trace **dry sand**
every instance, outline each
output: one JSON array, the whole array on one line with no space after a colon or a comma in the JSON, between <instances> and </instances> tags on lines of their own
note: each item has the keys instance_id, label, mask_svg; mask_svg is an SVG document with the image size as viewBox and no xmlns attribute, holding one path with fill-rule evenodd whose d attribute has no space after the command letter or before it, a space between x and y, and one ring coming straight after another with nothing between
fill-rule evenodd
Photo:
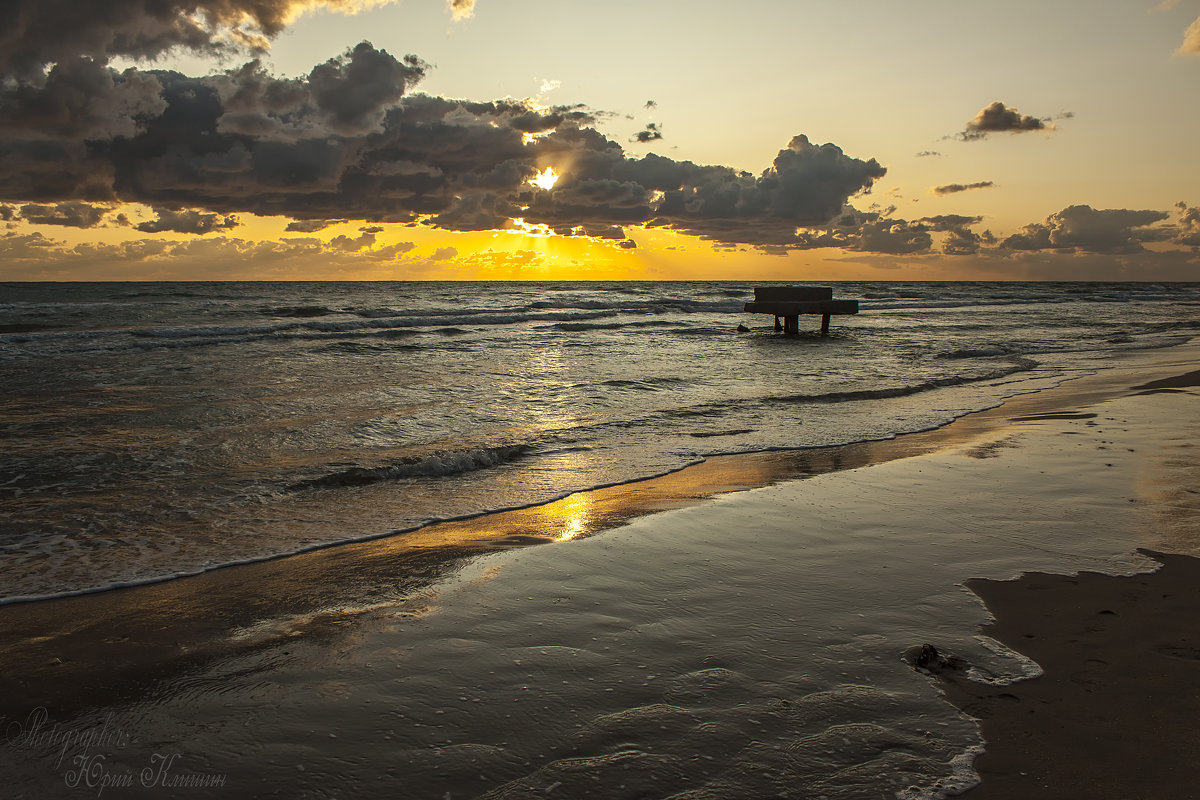
<instances>
[{"instance_id":1,"label":"dry sand","mask_svg":"<svg viewBox=\"0 0 1200 800\"><path fill-rule=\"evenodd\" d=\"M987 750L974 764L984 780L969 798L1110 798L1122 800L1186 798L1197 794L1196 754L1200 752L1200 590L1200 559L1151 553L1165 565L1155 573L1117 577L1089 572L1071 576L1031 573L1011 582L971 581L969 587L983 598L997 619L984 628L986 634L1031 657L1045 670L1044 676L1003 687L975 683L949 669L940 673L948 698L981 722Z\"/></svg>"}]
</instances>

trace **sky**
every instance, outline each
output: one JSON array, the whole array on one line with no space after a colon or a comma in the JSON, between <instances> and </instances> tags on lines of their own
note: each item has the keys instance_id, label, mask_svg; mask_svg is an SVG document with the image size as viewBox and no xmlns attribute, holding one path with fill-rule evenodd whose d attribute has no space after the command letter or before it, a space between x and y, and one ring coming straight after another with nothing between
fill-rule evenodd
<instances>
[{"instance_id":1,"label":"sky","mask_svg":"<svg viewBox=\"0 0 1200 800\"><path fill-rule=\"evenodd\" d=\"M1200 0L1011 0L1006 3L870 0L817 3L800 0L589 2L550 0L6 0L0 35L0 280L354 280L529 279L928 280L1200 280Z\"/></svg>"}]
</instances>

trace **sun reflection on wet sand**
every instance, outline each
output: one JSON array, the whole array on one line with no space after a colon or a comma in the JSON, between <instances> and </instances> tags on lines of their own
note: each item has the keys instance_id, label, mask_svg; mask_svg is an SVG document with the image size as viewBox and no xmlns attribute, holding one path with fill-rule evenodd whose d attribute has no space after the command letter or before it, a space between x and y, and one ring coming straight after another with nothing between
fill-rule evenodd
<instances>
[{"instance_id":1,"label":"sun reflection on wet sand","mask_svg":"<svg viewBox=\"0 0 1200 800\"><path fill-rule=\"evenodd\" d=\"M560 525L560 531L554 540L560 542L567 541L578 537L586 530L589 519L589 513L590 499L585 493L568 497L560 504L554 504L556 517L550 520L550 525Z\"/></svg>"}]
</instances>

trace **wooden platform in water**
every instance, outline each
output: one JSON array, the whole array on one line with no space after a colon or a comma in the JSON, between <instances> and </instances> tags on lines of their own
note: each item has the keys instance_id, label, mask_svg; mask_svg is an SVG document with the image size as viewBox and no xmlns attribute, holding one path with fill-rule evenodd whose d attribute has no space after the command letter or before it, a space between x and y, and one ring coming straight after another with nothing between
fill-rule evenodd
<instances>
[{"instance_id":1,"label":"wooden platform in water","mask_svg":"<svg viewBox=\"0 0 1200 800\"><path fill-rule=\"evenodd\" d=\"M760 287L755 289L755 300L744 305L745 312L771 314L775 316L775 330L794 334L799 332L798 320L800 314L822 315L821 334L828 335L831 315L857 314L859 310L858 300L834 300L830 287Z\"/></svg>"}]
</instances>

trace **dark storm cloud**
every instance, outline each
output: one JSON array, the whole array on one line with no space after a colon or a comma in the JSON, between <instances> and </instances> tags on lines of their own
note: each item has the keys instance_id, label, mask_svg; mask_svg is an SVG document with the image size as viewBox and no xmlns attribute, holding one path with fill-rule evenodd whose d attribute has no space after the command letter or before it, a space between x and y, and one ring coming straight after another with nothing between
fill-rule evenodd
<instances>
[{"instance_id":1,"label":"dark storm cloud","mask_svg":"<svg viewBox=\"0 0 1200 800\"><path fill-rule=\"evenodd\" d=\"M341 58L332 59L314 68L309 75L308 84L313 101L336 133L351 134L379 132L385 111L396 103L405 92L406 84L421 79L427 66L414 56L407 56L402 64L385 51L377 50L366 42L361 42Z\"/></svg>"},{"instance_id":2,"label":"dark storm cloud","mask_svg":"<svg viewBox=\"0 0 1200 800\"><path fill-rule=\"evenodd\" d=\"M985 188L990 188L994 186L994 182L990 181L982 181L966 184L953 183L934 187L932 191L938 195L944 195Z\"/></svg>"},{"instance_id":3,"label":"dark storm cloud","mask_svg":"<svg viewBox=\"0 0 1200 800\"><path fill-rule=\"evenodd\" d=\"M132 136L138 131L139 121L161 114L167 107L161 96L162 87L153 76L131 69L119 73L89 58L72 58L58 63L44 76L33 82L9 82L0 89L0 136L21 136L33 139L109 139L115 136Z\"/></svg>"},{"instance_id":4,"label":"dark storm cloud","mask_svg":"<svg viewBox=\"0 0 1200 800\"><path fill-rule=\"evenodd\" d=\"M1004 132L1011 133L1045 130L1053 130L1053 126L1047 126L1045 120L1022 114L1016 109L1006 106L1002 101L995 101L978 112L975 117L966 124L966 129L956 136L965 141L979 140L992 133Z\"/></svg>"},{"instance_id":5,"label":"dark storm cloud","mask_svg":"<svg viewBox=\"0 0 1200 800\"><path fill-rule=\"evenodd\" d=\"M823 225L839 214L849 197L868 190L887 170L873 159L865 161L847 156L834 144L814 145L803 135L798 135L778 154L772 166L757 176L726 167L698 166L690 162L677 162L652 154L642 159L623 159L617 150L610 163L613 178L628 180L652 192L649 224L670 227L727 244L744 244L803 248L810 246L796 228Z\"/></svg>"},{"instance_id":6,"label":"dark storm cloud","mask_svg":"<svg viewBox=\"0 0 1200 800\"><path fill-rule=\"evenodd\" d=\"M49 205L37 204L27 204L20 207L20 215L27 223L84 228L90 228L98 225L111 208L107 206L93 205L85 202L67 201Z\"/></svg>"},{"instance_id":7,"label":"dark storm cloud","mask_svg":"<svg viewBox=\"0 0 1200 800\"><path fill-rule=\"evenodd\" d=\"M364 41L299 78L276 78L257 60L212 76L190 77L171 70L112 69L104 63L109 56L152 57L179 46L207 51L277 33L298 12L311 6L352 7L352 0L127 0L82 5L18 0L18 38L6 29L0 43L0 199L48 209L25 219L57 220L49 224L89 224L88 217L48 211L65 203L142 203L160 210L156 219L135 225L140 231L204 233L237 225L234 213L289 216L291 232L312 233L334 220L418 223L461 232L509 228L515 219L614 238L629 224L667 227L727 244L786 247L809 247L797 229L829 222L855 194L866 192L887 170L877 162L848 156L834 144L816 145L797 135L758 176L719 165L708 166L651 155L636 159L592 127L596 116L581 106L544 107L527 101L470 102L409 93L428 67L414 56L399 58ZM894 224L867 237L893 249L918 246L920 237L895 230ZM561 177L549 191L529 183L549 166ZM70 19L58 37L50 36L50 12ZM653 122L636 139L646 143L662 136ZM472 3L454 3L456 13L469 13ZM338 246L362 248L360 236Z\"/></svg>"},{"instance_id":8,"label":"dark storm cloud","mask_svg":"<svg viewBox=\"0 0 1200 800\"><path fill-rule=\"evenodd\" d=\"M306 79L280 79L269 74L257 60L202 82L217 91L221 112L216 128L222 133L281 140L328 135L353 135L379 132L387 111L396 105L409 86L422 78L428 66L410 54L401 61L364 41L342 55L313 68Z\"/></svg>"},{"instance_id":9,"label":"dark storm cloud","mask_svg":"<svg viewBox=\"0 0 1200 800\"><path fill-rule=\"evenodd\" d=\"M235 215L223 216L219 214L188 209L183 210L155 209L157 218L133 226L135 230L148 233L173 232L195 234L205 234L213 232L233 229L240 224Z\"/></svg>"},{"instance_id":10,"label":"dark storm cloud","mask_svg":"<svg viewBox=\"0 0 1200 800\"><path fill-rule=\"evenodd\" d=\"M1148 227L1169 217L1166 212L1151 210L1108 209L1098 210L1086 205L1074 205L1050 215L1045 222L1025 226L1021 232L1004 239L1000 246L1012 250L1043 250L1050 249L1102 254L1123 254L1140 252L1144 249L1143 242L1169 240L1171 229Z\"/></svg>"},{"instance_id":11,"label":"dark storm cloud","mask_svg":"<svg viewBox=\"0 0 1200 800\"><path fill-rule=\"evenodd\" d=\"M162 87L163 113L139 122L136 136L49 146L80 148L76 162L47 152L43 169L67 173L55 180L40 179L35 200L94 182L93 199L118 199L162 206L289 215L300 221L290 229L306 233L321 229L325 220L359 219L371 222L420 220L451 231L505 228L515 218L559 226L650 224L671 227L729 243L804 244L795 240L796 226L819 224L837 214L850 195L866 190L887 171L876 162L849 157L833 144L814 145L801 135L779 154L773 166L758 176L721 166L701 166L653 155L630 159L619 145L585 125L593 118L578 106L541 109L519 102L470 103L420 95L404 97L368 120L362 113L333 118L302 82L273 80L254 64L211 78L191 78L169 71L148 72ZM336 62L342 69L367 54L371 64L383 55L393 66L380 72L407 81L413 67L362 44ZM551 192L534 188L527 181L546 166L553 166L562 177ZM22 188L0 175L0 196L33 191L26 180Z\"/></svg>"},{"instance_id":12,"label":"dark storm cloud","mask_svg":"<svg viewBox=\"0 0 1200 800\"><path fill-rule=\"evenodd\" d=\"M86 3L73 0L5 0L4 26L0 26L0 72L25 77L39 73L46 64L59 63L82 55L103 62L115 56L150 60L177 48L212 54L224 54L240 49L261 49L303 10L322 7L350 11L370 4L356 0L95 0Z\"/></svg>"},{"instance_id":13,"label":"dark storm cloud","mask_svg":"<svg viewBox=\"0 0 1200 800\"><path fill-rule=\"evenodd\" d=\"M479 193L457 198L446 211L431 218L430 223L435 227L460 231L473 231L492 230L504 228L509 220L521 216L521 209L505 198L491 193Z\"/></svg>"}]
</instances>

